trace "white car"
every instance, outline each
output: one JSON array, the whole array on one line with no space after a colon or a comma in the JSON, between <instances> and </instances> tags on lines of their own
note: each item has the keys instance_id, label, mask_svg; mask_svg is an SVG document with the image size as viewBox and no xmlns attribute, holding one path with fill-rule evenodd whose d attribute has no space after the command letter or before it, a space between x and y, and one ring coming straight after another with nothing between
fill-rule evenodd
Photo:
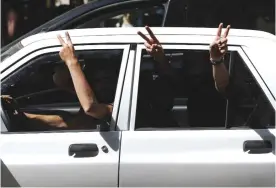
<instances>
[{"instance_id":1,"label":"white car","mask_svg":"<svg viewBox=\"0 0 276 188\"><path fill-rule=\"evenodd\" d=\"M144 102L137 102L140 95L150 95L155 92L153 98L161 98L160 105L164 96L162 90L153 91L150 87L157 88L154 81L148 89L141 93L140 89L149 83L140 80L140 73L149 73L153 81L158 77L153 59L145 52L144 40L137 34L138 30L146 32L143 28L101 28L97 29L83 29L69 30L79 60L87 77L93 75L92 71L103 69L116 73L116 84L104 94L112 98L113 106L112 118L107 129L93 129L81 129L67 130L49 129L33 130L14 114L14 110L31 113L44 114L76 114L80 108L77 98L58 88L53 83L52 75L56 66L62 64L58 53L61 48L56 34L64 35L65 31L57 31L34 35L22 40L11 56L1 62L1 95L11 95L19 105L15 110L14 106L2 103L1 114L1 150L2 186L43 187L53 186L86 187L129 187L133 186L162 187L215 187L256 187L275 186L275 138L276 56L276 39L274 35L259 31L231 29L228 38L228 50L225 61L231 77L231 82L239 84L237 100L228 100L222 111L224 123L215 127L207 123L197 127L190 124L189 104L190 99L185 79L200 80L200 73L208 71L212 65L208 61L209 45L214 39L217 29L207 28L153 28L153 31L161 42L175 74L173 82L174 93L172 97L173 105L170 112L177 126L166 124L163 116L153 116L146 114L152 122L139 121L139 106ZM204 97L197 99L207 104L210 99L207 95L198 95ZM213 109L211 105L201 107L208 108ZM164 125L160 128L156 122Z\"/></svg>"}]
</instances>

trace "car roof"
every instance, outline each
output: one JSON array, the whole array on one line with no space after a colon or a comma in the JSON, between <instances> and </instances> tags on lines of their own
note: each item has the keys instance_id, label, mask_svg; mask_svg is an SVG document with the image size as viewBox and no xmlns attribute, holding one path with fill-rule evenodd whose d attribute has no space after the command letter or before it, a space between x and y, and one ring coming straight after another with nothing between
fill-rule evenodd
<instances>
[{"instance_id":1,"label":"car roof","mask_svg":"<svg viewBox=\"0 0 276 188\"><path fill-rule=\"evenodd\" d=\"M81 29L77 29L57 31L53 31L45 33L40 33L26 38L21 41L21 45L25 46L38 41L56 38L57 34L63 35L67 31L69 32L71 37L97 36L101 36L124 35L137 35L137 31L141 31L147 34L147 31L143 28L135 27L130 28L103 28ZM214 36L217 32L217 28L206 28L184 27L154 27L151 28L156 35L191 35L210 36ZM229 33L229 37L248 37L262 39L267 39L276 42L276 38L275 35L266 32L253 30L239 29L231 29ZM118 37L118 43L120 40Z\"/></svg>"}]
</instances>

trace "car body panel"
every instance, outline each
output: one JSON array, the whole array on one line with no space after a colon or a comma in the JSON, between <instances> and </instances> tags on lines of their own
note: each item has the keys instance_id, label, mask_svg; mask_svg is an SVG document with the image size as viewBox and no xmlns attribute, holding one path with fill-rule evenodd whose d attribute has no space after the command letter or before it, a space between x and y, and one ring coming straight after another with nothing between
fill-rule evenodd
<instances>
[{"instance_id":1,"label":"car body panel","mask_svg":"<svg viewBox=\"0 0 276 188\"><path fill-rule=\"evenodd\" d=\"M275 156L273 153L261 154L250 154L243 151L243 144L245 140L252 140L267 139L274 142L275 129L271 130L260 130L257 132L253 130L176 130L168 131L164 130L146 131L127 131L122 133L122 138L120 164L120 182L119 186L126 187L141 187L145 186L150 187L214 187L218 186L225 187L264 187L266 186L271 187L275 185Z\"/></svg>"},{"instance_id":2,"label":"car body panel","mask_svg":"<svg viewBox=\"0 0 276 188\"><path fill-rule=\"evenodd\" d=\"M0 143L1 151L1 159L9 171L13 176L15 181L22 187L35 187L62 186L75 187L73 186L88 187L92 186L95 187L117 187L119 156L119 145L121 137L119 132L106 132L102 133L96 132L75 132L59 133L49 132L47 133L9 134L2 134ZM97 144L99 151L98 155L94 157L79 157L69 156L68 151L71 144L85 144L88 143L93 143ZM109 152L105 154L101 149L103 146L107 147Z\"/></svg>"}]
</instances>

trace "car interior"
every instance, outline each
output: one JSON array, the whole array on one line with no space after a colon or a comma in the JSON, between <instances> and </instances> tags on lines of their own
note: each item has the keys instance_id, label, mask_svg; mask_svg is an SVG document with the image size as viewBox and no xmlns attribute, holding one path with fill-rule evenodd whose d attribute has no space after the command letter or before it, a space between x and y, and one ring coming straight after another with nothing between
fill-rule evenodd
<instances>
[{"instance_id":1,"label":"car interior","mask_svg":"<svg viewBox=\"0 0 276 188\"><path fill-rule=\"evenodd\" d=\"M187 56L196 54L191 54L186 50L165 50L166 56L169 60L173 71L173 91L174 89L173 105L171 109L172 114L172 118L176 121L179 127L189 127L188 112L187 102L188 102L188 92L185 86L185 74L187 74L184 69L186 68L183 62L187 60ZM143 51L140 72L140 76L145 72L154 72L156 68L155 68L153 59ZM152 125L148 125L142 128L140 126L136 121L136 130L144 130L144 129L148 130ZM200 68L194 68L194 73L189 72L194 75L199 74ZM205 57L207 53L201 52L203 51L198 51L197 55ZM141 84L146 84L145 82L141 82L141 78L140 77L139 88L140 90ZM139 109L139 102L138 105L137 109ZM139 113L139 111L136 112ZM170 127L170 125L167 126ZM138 95L139 97L139 92Z\"/></svg>"}]
</instances>

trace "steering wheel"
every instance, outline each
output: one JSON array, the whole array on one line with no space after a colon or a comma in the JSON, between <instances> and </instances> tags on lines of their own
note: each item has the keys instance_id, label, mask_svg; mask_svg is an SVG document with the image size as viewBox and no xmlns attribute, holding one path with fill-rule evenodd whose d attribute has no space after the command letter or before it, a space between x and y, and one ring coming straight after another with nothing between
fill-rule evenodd
<instances>
[{"instance_id":1,"label":"steering wheel","mask_svg":"<svg viewBox=\"0 0 276 188\"><path fill-rule=\"evenodd\" d=\"M15 132L13 131L17 131L26 130L25 127L27 121L27 117L24 114L24 113L19 110L19 107L16 101L16 100L9 96L1 96L1 105L2 109L1 112L1 116L4 122L7 127L8 131Z\"/></svg>"}]
</instances>

